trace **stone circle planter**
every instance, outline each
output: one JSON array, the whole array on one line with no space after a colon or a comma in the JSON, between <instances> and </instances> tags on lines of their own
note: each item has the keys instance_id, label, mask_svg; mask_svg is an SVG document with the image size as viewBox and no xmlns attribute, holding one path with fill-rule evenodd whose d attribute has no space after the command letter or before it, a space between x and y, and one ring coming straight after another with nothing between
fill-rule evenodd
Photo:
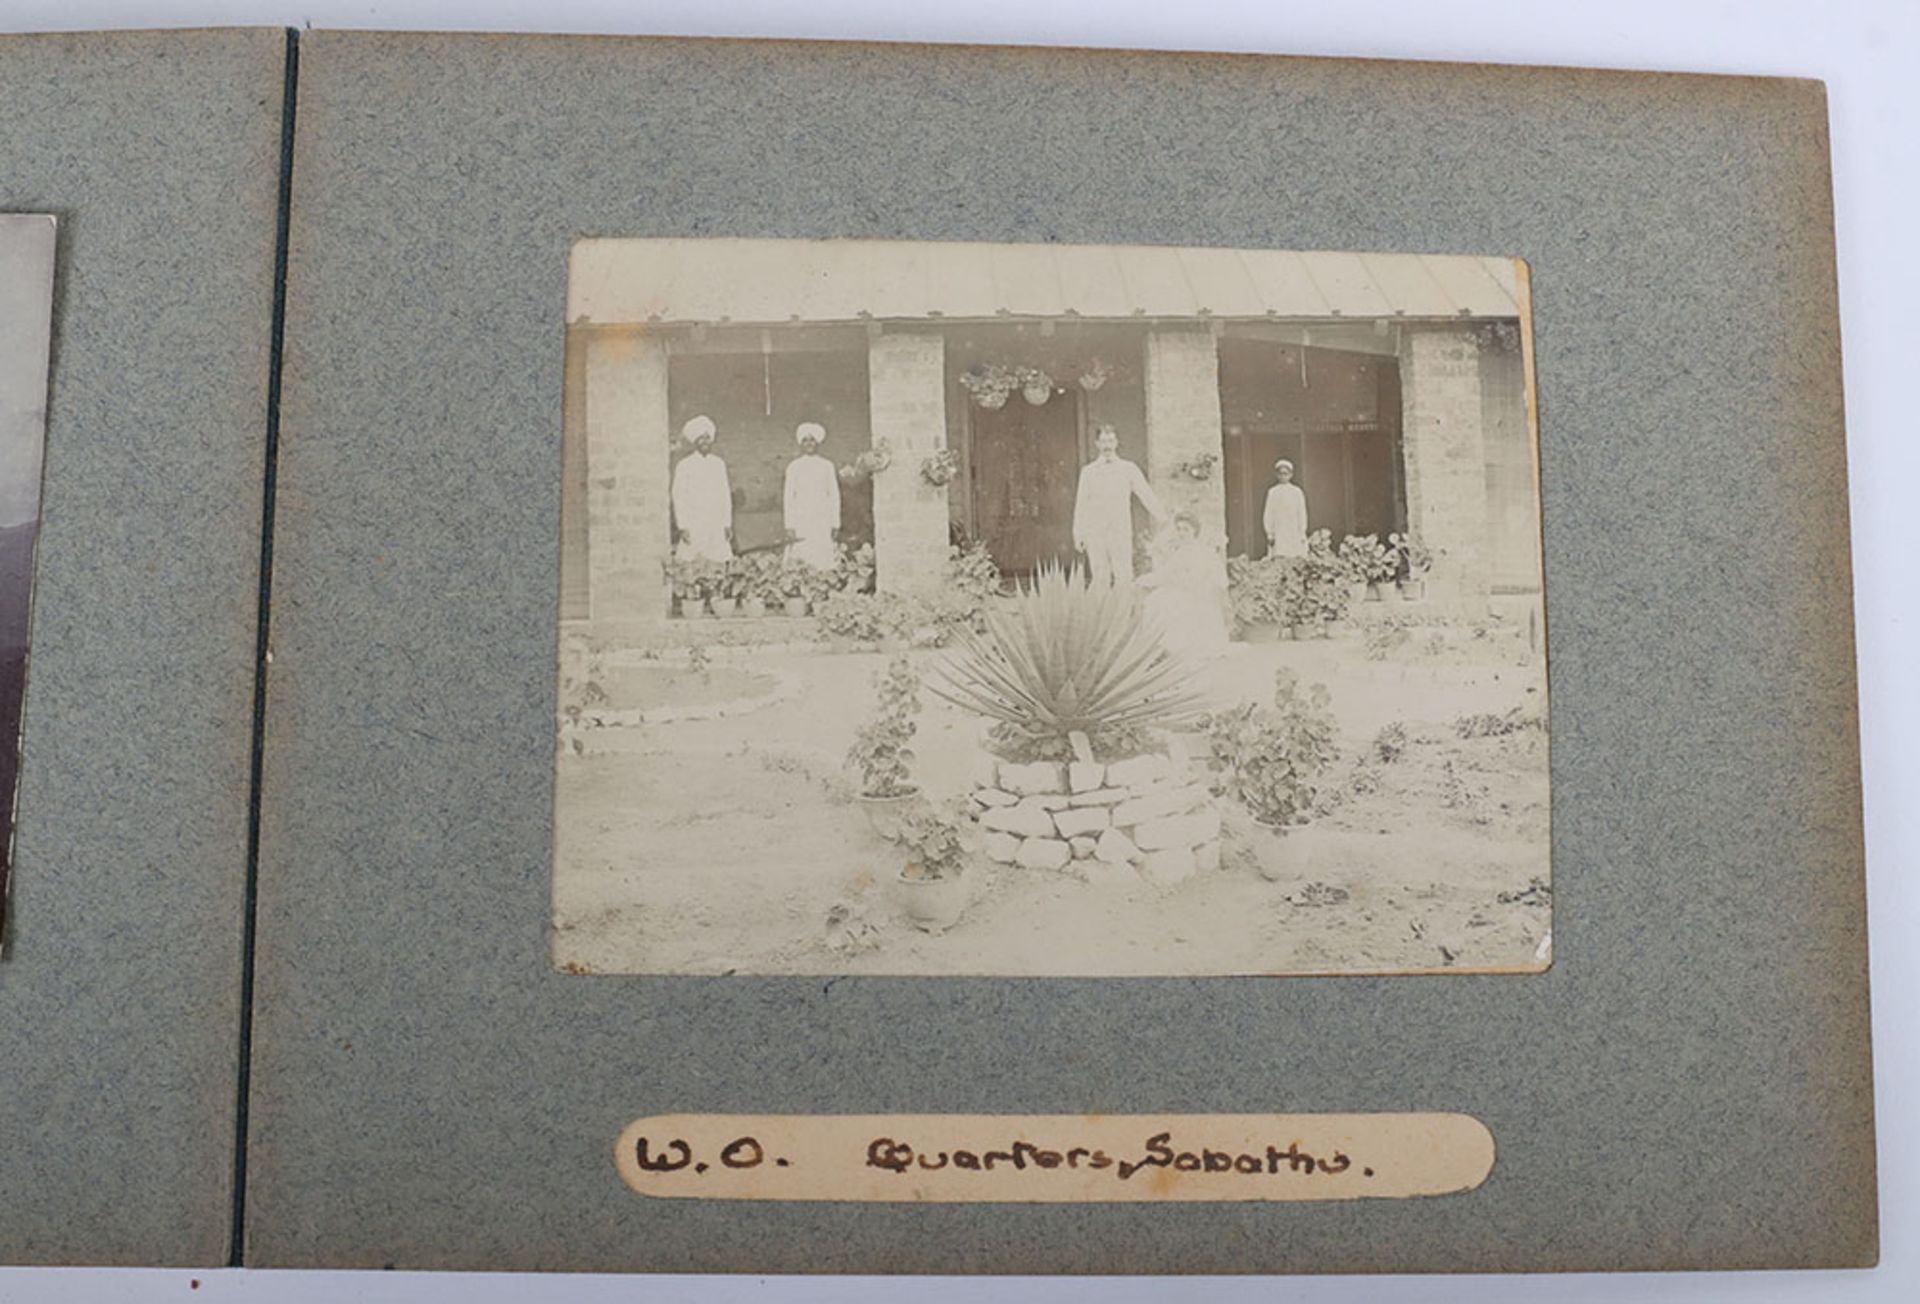
<instances>
[{"instance_id":1,"label":"stone circle planter","mask_svg":"<svg viewBox=\"0 0 1920 1304\"><path fill-rule=\"evenodd\" d=\"M1220 865L1221 812L1202 777L1188 766L1176 766L1166 754L1151 752L1106 762L1091 760L1021 763L993 760L972 795L989 859L1033 871L1067 871L1075 861L1090 862L1084 878L1110 869L1120 878L1133 874L1159 886L1172 886Z\"/></svg>"},{"instance_id":2,"label":"stone circle planter","mask_svg":"<svg viewBox=\"0 0 1920 1304\"><path fill-rule=\"evenodd\" d=\"M902 822L907 806L920 795L917 787L907 792L894 796L873 796L859 793L856 799L874 832L883 839L890 842L897 841L901 834Z\"/></svg>"},{"instance_id":3,"label":"stone circle planter","mask_svg":"<svg viewBox=\"0 0 1920 1304\"><path fill-rule=\"evenodd\" d=\"M964 874L938 878L911 877L904 868L896 880L903 911L916 927L929 932L942 932L956 924L969 903L969 882Z\"/></svg>"},{"instance_id":4,"label":"stone circle planter","mask_svg":"<svg viewBox=\"0 0 1920 1304\"><path fill-rule=\"evenodd\" d=\"M1270 882L1294 881L1304 877L1312 865L1308 845L1297 829L1254 818L1252 822L1255 828L1254 847L1256 866L1262 878Z\"/></svg>"}]
</instances>

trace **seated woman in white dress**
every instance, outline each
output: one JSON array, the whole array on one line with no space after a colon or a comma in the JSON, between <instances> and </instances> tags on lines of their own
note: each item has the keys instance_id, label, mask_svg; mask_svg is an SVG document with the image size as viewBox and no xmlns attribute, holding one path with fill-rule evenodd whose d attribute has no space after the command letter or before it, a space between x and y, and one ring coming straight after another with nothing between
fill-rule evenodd
<instances>
[{"instance_id":1,"label":"seated woman in white dress","mask_svg":"<svg viewBox=\"0 0 1920 1304\"><path fill-rule=\"evenodd\" d=\"M1184 511L1174 515L1170 536L1163 547L1156 552L1153 569L1136 581L1148 591L1144 603L1145 617L1157 630L1169 650L1188 659L1205 661L1228 651L1227 571L1219 551L1200 538L1197 517Z\"/></svg>"}]
</instances>

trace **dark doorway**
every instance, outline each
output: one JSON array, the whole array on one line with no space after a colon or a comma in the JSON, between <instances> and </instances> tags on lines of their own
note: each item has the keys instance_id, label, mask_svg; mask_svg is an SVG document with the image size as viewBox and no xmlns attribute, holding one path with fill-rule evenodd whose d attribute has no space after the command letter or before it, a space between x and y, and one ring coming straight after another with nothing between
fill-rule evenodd
<instances>
[{"instance_id":1,"label":"dark doorway","mask_svg":"<svg viewBox=\"0 0 1920 1304\"><path fill-rule=\"evenodd\" d=\"M1029 576L1046 563L1072 564L1072 515L1082 450L1076 391L1053 394L1047 403L1032 406L1017 391L997 410L969 405L971 434L972 506L976 535L984 541L1004 575Z\"/></svg>"},{"instance_id":2,"label":"dark doorway","mask_svg":"<svg viewBox=\"0 0 1920 1304\"><path fill-rule=\"evenodd\" d=\"M1400 396L1397 360L1390 356L1227 337L1219 343L1229 555L1265 556L1266 544L1262 522L1267 492L1274 482L1274 463L1283 457L1295 463L1295 481L1307 495L1309 531L1328 530L1335 547L1348 534L1381 536L1403 527L1404 503L1400 458Z\"/></svg>"}]
</instances>

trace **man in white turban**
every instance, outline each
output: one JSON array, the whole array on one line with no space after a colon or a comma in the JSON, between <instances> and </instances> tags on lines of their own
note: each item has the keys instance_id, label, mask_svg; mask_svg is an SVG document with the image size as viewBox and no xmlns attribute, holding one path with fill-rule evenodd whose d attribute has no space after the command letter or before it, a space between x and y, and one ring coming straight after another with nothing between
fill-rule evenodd
<instances>
[{"instance_id":1,"label":"man in white turban","mask_svg":"<svg viewBox=\"0 0 1920 1304\"><path fill-rule=\"evenodd\" d=\"M1275 463L1276 482L1270 489L1265 502L1263 521L1269 556L1303 558L1308 555L1308 533L1307 502L1303 490L1292 482L1294 467L1291 461L1282 459Z\"/></svg>"},{"instance_id":2,"label":"man in white turban","mask_svg":"<svg viewBox=\"0 0 1920 1304\"><path fill-rule=\"evenodd\" d=\"M1084 554L1092 580L1099 584L1131 584L1134 580L1132 503L1137 497L1158 524L1166 517L1165 509L1137 465L1117 456L1118 436L1112 425L1101 425L1096 434L1097 459L1082 468L1078 481L1072 531L1075 549Z\"/></svg>"},{"instance_id":3,"label":"man in white turban","mask_svg":"<svg viewBox=\"0 0 1920 1304\"><path fill-rule=\"evenodd\" d=\"M797 426L795 436L802 453L791 461L786 471L783 500L784 522L790 557L816 569L830 569L835 563L835 537L841 525L841 500L838 474L833 463L817 452L827 433L819 423L809 422Z\"/></svg>"},{"instance_id":4,"label":"man in white turban","mask_svg":"<svg viewBox=\"0 0 1920 1304\"><path fill-rule=\"evenodd\" d=\"M674 468L670 496L676 542L683 557L725 562L732 559L733 509L730 481L724 460L711 452L716 432L715 422L703 415L688 420L681 429L682 438L693 447Z\"/></svg>"}]
</instances>

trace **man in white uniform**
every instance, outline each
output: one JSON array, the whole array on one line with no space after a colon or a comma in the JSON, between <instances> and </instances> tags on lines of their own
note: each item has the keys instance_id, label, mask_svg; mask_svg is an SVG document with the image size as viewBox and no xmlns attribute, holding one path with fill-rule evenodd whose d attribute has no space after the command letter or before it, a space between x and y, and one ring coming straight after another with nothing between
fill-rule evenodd
<instances>
[{"instance_id":1,"label":"man in white uniform","mask_svg":"<svg viewBox=\"0 0 1920 1304\"><path fill-rule=\"evenodd\" d=\"M833 462L817 453L827 433L822 425L810 422L797 426L795 435L802 454L791 461L786 472L783 501L784 521L790 557L816 569L830 569L835 563L835 537L841 525L841 500L838 474Z\"/></svg>"},{"instance_id":2,"label":"man in white uniform","mask_svg":"<svg viewBox=\"0 0 1920 1304\"><path fill-rule=\"evenodd\" d=\"M1307 503L1303 490L1292 482L1294 468L1291 461L1282 459L1275 463L1276 482L1267 495L1263 516L1269 556L1303 558L1308 555L1307 530Z\"/></svg>"},{"instance_id":3,"label":"man in white uniform","mask_svg":"<svg viewBox=\"0 0 1920 1304\"><path fill-rule=\"evenodd\" d=\"M703 415L688 420L682 428L682 438L694 447L674 468L670 496L676 540L681 557L724 562L732 559L733 508L729 476L724 460L711 452L716 432L715 422Z\"/></svg>"},{"instance_id":4,"label":"man in white uniform","mask_svg":"<svg viewBox=\"0 0 1920 1304\"><path fill-rule=\"evenodd\" d=\"M1096 434L1097 459L1082 468L1078 482L1072 532L1075 549L1084 554L1092 581L1099 584L1131 584L1134 578L1132 501L1137 497L1158 524L1165 519L1166 511L1137 465L1117 456L1118 437L1112 425L1101 425Z\"/></svg>"}]
</instances>

